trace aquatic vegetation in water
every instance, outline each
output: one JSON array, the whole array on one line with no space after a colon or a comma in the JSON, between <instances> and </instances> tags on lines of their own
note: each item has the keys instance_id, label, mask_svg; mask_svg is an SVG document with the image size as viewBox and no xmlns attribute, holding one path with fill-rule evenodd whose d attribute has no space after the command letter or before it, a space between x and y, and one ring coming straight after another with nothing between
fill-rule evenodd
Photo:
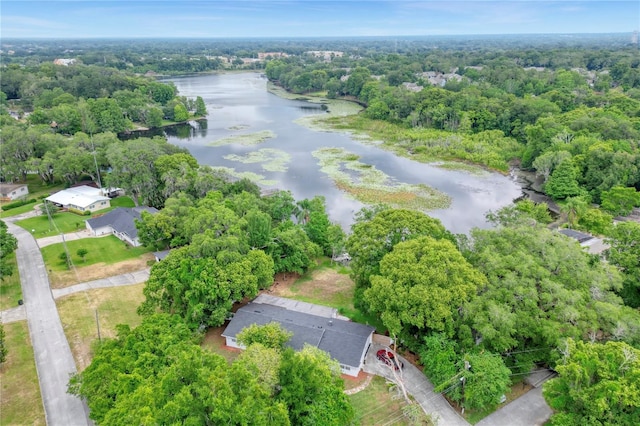
<instances>
[{"instance_id":1,"label":"aquatic vegetation in water","mask_svg":"<svg viewBox=\"0 0 640 426\"><path fill-rule=\"evenodd\" d=\"M210 146L221 146L233 144L247 146L257 145L269 139L276 137L276 135L273 131L269 130L264 130L262 131L253 133L236 135L216 140L207 144Z\"/></svg>"},{"instance_id":2,"label":"aquatic vegetation in water","mask_svg":"<svg viewBox=\"0 0 640 426\"><path fill-rule=\"evenodd\" d=\"M426 185L401 183L395 181L390 177L370 164L361 163L357 155L342 148L323 148L312 152L313 156L318 159L322 171L332 178L338 188L360 201L366 203L383 203L400 208L410 208L420 210L429 210L446 208L451 204L451 199L448 195Z\"/></svg>"},{"instance_id":3,"label":"aquatic vegetation in water","mask_svg":"<svg viewBox=\"0 0 640 426\"><path fill-rule=\"evenodd\" d=\"M231 130L233 131L240 130L244 130L250 127L249 125L243 124L238 124L240 125L235 125L228 128L227 130Z\"/></svg>"},{"instance_id":4,"label":"aquatic vegetation in water","mask_svg":"<svg viewBox=\"0 0 640 426\"><path fill-rule=\"evenodd\" d=\"M246 179L250 180L260 186L274 186L279 183L275 180L269 180L263 175L251 172L239 172L232 168L219 166L217 167L212 167L212 169L221 171L230 176L239 179Z\"/></svg>"},{"instance_id":5,"label":"aquatic vegetation in water","mask_svg":"<svg viewBox=\"0 0 640 426\"><path fill-rule=\"evenodd\" d=\"M264 148L257 151L252 151L245 155L240 155L232 154L224 156L224 158L231 161L235 161L243 163L264 163L260 165L265 171L280 172L286 172L288 168L287 165L290 162L291 156L287 153L281 150L268 148Z\"/></svg>"}]
</instances>

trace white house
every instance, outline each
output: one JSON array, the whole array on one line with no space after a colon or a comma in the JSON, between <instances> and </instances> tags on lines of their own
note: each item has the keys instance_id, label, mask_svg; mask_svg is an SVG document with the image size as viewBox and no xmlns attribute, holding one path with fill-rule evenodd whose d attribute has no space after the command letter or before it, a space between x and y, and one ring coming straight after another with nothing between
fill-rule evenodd
<instances>
[{"instance_id":1,"label":"white house","mask_svg":"<svg viewBox=\"0 0 640 426\"><path fill-rule=\"evenodd\" d=\"M29 193L27 184L16 184L0 183L0 201L11 201L15 200L19 198L26 197Z\"/></svg>"},{"instance_id":2,"label":"white house","mask_svg":"<svg viewBox=\"0 0 640 426\"><path fill-rule=\"evenodd\" d=\"M141 214L144 210L154 215L158 210L152 207L141 207L129 208L119 207L99 217L93 218L86 221L86 228L94 235L98 236L111 234L135 247L142 245L138 240L137 229L135 225L135 221L141 219Z\"/></svg>"},{"instance_id":3,"label":"white house","mask_svg":"<svg viewBox=\"0 0 640 426\"><path fill-rule=\"evenodd\" d=\"M266 298L260 297L237 311L224 331L222 335L226 340L227 346L244 349L237 341L236 337L238 333L248 326L254 324L263 325L273 322L279 323L284 329L294 334L286 344L296 350L302 349L307 343L327 352L331 357L339 362L343 374L357 376L362 369L366 353L371 344L374 327L338 318L334 309L302 302L270 296Z\"/></svg>"},{"instance_id":4,"label":"white house","mask_svg":"<svg viewBox=\"0 0 640 426\"><path fill-rule=\"evenodd\" d=\"M84 185L81 186L65 189L51 195L46 200L62 208L73 210L82 213L86 211L92 212L110 207L110 198L104 195L105 190Z\"/></svg>"}]
</instances>

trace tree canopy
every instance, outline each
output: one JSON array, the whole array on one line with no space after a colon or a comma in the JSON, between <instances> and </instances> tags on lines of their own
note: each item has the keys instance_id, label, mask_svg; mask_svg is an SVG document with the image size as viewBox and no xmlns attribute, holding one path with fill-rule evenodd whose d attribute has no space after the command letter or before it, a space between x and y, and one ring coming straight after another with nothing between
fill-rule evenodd
<instances>
[{"instance_id":1,"label":"tree canopy","mask_svg":"<svg viewBox=\"0 0 640 426\"><path fill-rule=\"evenodd\" d=\"M550 425L631 425L640 423L640 350L623 342L591 343L569 339L560 347L563 357L555 368L559 376L544 383L543 392L544 398L555 412L550 421Z\"/></svg>"}]
</instances>

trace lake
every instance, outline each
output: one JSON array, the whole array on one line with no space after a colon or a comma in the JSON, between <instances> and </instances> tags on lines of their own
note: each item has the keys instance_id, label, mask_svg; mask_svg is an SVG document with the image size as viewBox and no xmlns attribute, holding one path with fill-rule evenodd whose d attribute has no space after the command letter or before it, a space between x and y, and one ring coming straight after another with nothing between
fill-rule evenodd
<instances>
[{"instance_id":1,"label":"lake","mask_svg":"<svg viewBox=\"0 0 640 426\"><path fill-rule=\"evenodd\" d=\"M473 227L489 228L484 215L490 210L495 210L507 205L522 195L522 189L513 177L490 172L479 174L445 169L399 157L372 144L353 139L348 134L313 130L296 123L295 120L310 114L326 114L317 105L305 101L284 99L268 92L266 78L257 73L235 73L177 77L169 79L177 86L180 95L189 97L202 96L207 106L208 114L206 121L167 129L165 133L170 143L187 148L200 164L232 168L238 172L250 172L259 174L263 188L290 190L296 200L324 195L331 220L342 225L347 231L353 222L354 215L364 204L355 200L337 188L332 178L321 170L318 159L311 153L322 148L341 148L359 156L358 162L374 167L388 176L388 182L427 185L447 194L452 199L449 208L429 211L428 214L441 220L448 229L455 233L467 233ZM261 156L268 154L282 157L280 166L266 171L263 162L248 163L237 160L263 149ZM237 144L211 145L222 139L257 133L270 135L265 141L257 145Z\"/></svg>"}]
</instances>

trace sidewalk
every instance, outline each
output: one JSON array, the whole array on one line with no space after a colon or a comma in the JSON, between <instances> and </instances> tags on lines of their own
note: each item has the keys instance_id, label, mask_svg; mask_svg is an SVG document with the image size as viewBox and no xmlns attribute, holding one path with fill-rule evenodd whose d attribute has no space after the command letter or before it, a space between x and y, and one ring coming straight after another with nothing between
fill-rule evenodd
<instances>
[{"instance_id":1,"label":"sidewalk","mask_svg":"<svg viewBox=\"0 0 640 426\"><path fill-rule=\"evenodd\" d=\"M87 290L111 287L132 285L142 283L148 280L150 271L150 267L146 269L96 280L77 284L72 286L59 289L51 289L54 299L55 299L78 292Z\"/></svg>"},{"instance_id":2,"label":"sidewalk","mask_svg":"<svg viewBox=\"0 0 640 426\"><path fill-rule=\"evenodd\" d=\"M46 246L63 242L63 235L65 241L69 241L82 239L87 238L99 238L106 237L112 234L108 234L97 236L93 235L88 229L84 229L74 232L68 233L66 234L40 238L36 240L39 247L41 248Z\"/></svg>"},{"instance_id":3,"label":"sidewalk","mask_svg":"<svg viewBox=\"0 0 640 426\"><path fill-rule=\"evenodd\" d=\"M25 305L15 307L0 312L0 323L5 324L25 320L27 319Z\"/></svg>"}]
</instances>

